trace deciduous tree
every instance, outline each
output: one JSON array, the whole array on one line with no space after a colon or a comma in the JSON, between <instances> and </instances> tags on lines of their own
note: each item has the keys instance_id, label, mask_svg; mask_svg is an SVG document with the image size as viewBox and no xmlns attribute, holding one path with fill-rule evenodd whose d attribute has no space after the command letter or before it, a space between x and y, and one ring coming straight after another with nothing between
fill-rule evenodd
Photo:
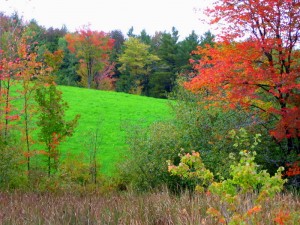
<instances>
[{"instance_id":1,"label":"deciduous tree","mask_svg":"<svg viewBox=\"0 0 300 225\"><path fill-rule=\"evenodd\" d=\"M215 106L227 103L227 107L250 109L254 109L259 116L259 121L281 145L286 142L286 148L282 148L285 155L295 152L300 154L300 86L299 82L300 62L299 41L300 29L300 0L268 0L264 1L256 0L218 0L214 6L205 12L211 17L211 24L219 23L225 24L216 44L205 48L199 47L196 53L203 57L194 65L199 74L186 84L187 88L195 92L202 92L207 94L206 100L210 100Z\"/></svg>"},{"instance_id":2,"label":"deciduous tree","mask_svg":"<svg viewBox=\"0 0 300 225\"><path fill-rule=\"evenodd\" d=\"M23 102L21 114L22 120L24 127L20 130L22 130L22 138L25 143L24 148L25 148L24 155L26 159L27 169L29 175L31 168L31 158L34 154L31 148L33 141L31 134L34 128L32 123L33 119L32 119L36 109L33 103L34 94L37 87L37 83L32 80L36 78L43 73L42 63L37 61L37 53L29 53L29 46L26 39L22 37L22 40L18 48L18 54L20 59L18 63L19 71L19 75L18 79L20 80L21 90L19 90L21 97Z\"/></svg>"},{"instance_id":3,"label":"deciduous tree","mask_svg":"<svg viewBox=\"0 0 300 225\"><path fill-rule=\"evenodd\" d=\"M12 101L11 91L11 87L13 83L15 78L19 75L18 71L20 66L19 62L20 60L17 49L20 42L20 37L23 29L23 25L22 21L17 14L13 14L10 18L0 14L0 21L1 25L0 30L0 138L5 142L9 135L9 129L10 121L18 119L18 114L13 113L11 101Z\"/></svg>"},{"instance_id":4,"label":"deciduous tree","mask_svg":"<svg viewBox=\"0 0 300 225\"><path fill-rule=\"evenodd\" d=\"M63 58L62 51L59 50L53 53L46 51L45 58L45 73L40 79L42 83L36 90L35 100L38 104L39 112L38 116L37 123L40 129L39 136L40 141L45 144L46 148L45 154L47 158L48 176L50 176L52 171L56 171L58 167L59 157L59 152L58 148L60 143L68 136L72 135L80 115L76 115L74 119L67 121L65 118L65 111L68 107L68 105L62 98L62 92L58 90L56 85L54 81L53 73L58 69L61 62Z\"/></svg>"},{"instance_id":5,"label":"deciduous tree","mask_svg":"<svg viewBox=\"0 0 300 225\"><path fill-rule=\"evenodd\" d=\"M143 43L138 39L131 36L124 44L125 45L125 49L123 53L119 58L119 62L123 65L119 69L122 74L128 78L129 82L128 91L132 93L139 94L143 92L147 92L147 85L149 81L148 75L151 70L151 65L160 59L155 55L150 53L149 50L150 46Z\"/></svg>"},{"instance_id":6,"label":"deciduous tree","mask_svg":"<svg viewBox=\"0 0 300 225\"><path fill-rule=\"evenodd\" d=\"M39 114L37 123L40 128L39 139L41 142L45 143L46 147L47 162L48 172L48 176L50 176L53 169L56 170L58 165L59 155L58 147L61 141L63 141L67 136L71 136L73 132L78 119L78 115L72 120L66 122L65 115L65 111L68 107L67 103L63 101L62 97L62 93L59 91L54 83L50 84L45 86L40 87L37 91L36 96L36 100L39 106L40 114Z\"/></svg>"},{"instance_id":7,"label":"deciduous tree","mask_svg":"<svg viewBox=\"0 0 300 225\"><path fill-rule=\"evenodd\" d=\"M82 78L82 83L88 87L88 88L92 88L95 84L94 80L96 75L99 71L103 70L109 58L109 52L113 49L114 40L109 37L109 35L103 32L93 31L88 28L89 27L84 27L77 32L73 34L67 34L65 37L68 43L68 46L71 52L74 52L80 60L80 66L79 73Z\"/></svg>"}]
</instances>

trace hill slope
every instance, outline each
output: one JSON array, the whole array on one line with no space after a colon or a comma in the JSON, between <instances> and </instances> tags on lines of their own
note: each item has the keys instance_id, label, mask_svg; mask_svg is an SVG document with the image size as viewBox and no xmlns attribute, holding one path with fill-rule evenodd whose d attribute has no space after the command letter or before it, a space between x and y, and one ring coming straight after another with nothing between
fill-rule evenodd
<instances>
[{"instance_id":1,"label":"hill slope","mask_svg":"<svg viewBox=\"0 0 300 225\"><path fill-rule=\"evenodd\" d=\"M60 146L63 154L70 152L78 154L83 153L87 156L90 149L94 147L95 138L93 138L97 133L98 141L99 160L101 164L101 171L105 174L109 175L113 173L115 163L126 154L126 133L131 125L144 125L146 126L155 121L160 121L169 119L172 117L169 109L167 105L167 100L139 96L122 93L93 90L73 87L61 86L59 87L63 94L64 100L68 102L69 108L66 113L69 118L73 118L77 114L82 114L77 127L73 136L69 138Z\"/></svg>"}]
</instances>

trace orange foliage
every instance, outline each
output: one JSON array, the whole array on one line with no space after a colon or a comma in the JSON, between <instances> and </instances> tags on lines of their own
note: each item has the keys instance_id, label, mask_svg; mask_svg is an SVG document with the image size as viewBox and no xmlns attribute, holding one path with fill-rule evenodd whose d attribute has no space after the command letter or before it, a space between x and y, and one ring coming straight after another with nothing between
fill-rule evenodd
<instances>
[{"instance_id":1,"label":"orange foliage","mask_svg":"<svg viewBox=\"0 0 300 225\"><path fill-rule=\"evenodd\" d=\"M293 176L300 175L300 161L297 161L291 164L287 164L288 170L287 168L286 175L289 177Z\"/></svg>"},{"instance_id":2,"label":"orange foliage","mask_svg":"<svg viewBox=\"0 0 300 225\"><path fill-rule=\"evenodd\" d=\"M247 215L249 215L249 216L253 214L261 211L261 206L254 206L254 207L250 209L247 211Z\"/></svg>"},{"instance_id":3,"label":"orange foliage","mask_svg":"<svg viewBox=\"0 0 300 225\"><path fill-rule=\"evenodd\" d=\"M192 61L198 74L185 84L186 88L196 93L205 93L205 100L210 100L214 106L226 104L227 108L244 107L244 109L255 108L261 119L265 120L277 118L277 123L269 133L279 141L285 139L300 138L300 85L299 81L300 67L300 54L296 47L299 43L299 31L300 1L287 1L269 0L265 1L249 0L220 0L211 8L206 11L212 19L210 23L224 22L223 32L214 46L199 47L194 53L203 57L198 61Z\"/></svg>"},{"instance_id":4,"label":"orange foliage","mask_svg":"<svg viewBox=\"0 0 300 225\"><path fill-rule=\"evenodd\" d=\"M280 211L276 216L274 220L275 223L280 225L284 225L291 224L290 221L291 220L291 216L289 212L284 212Z\"/></svg>"},{"instance_id":5,"label":"orange foliage","mask_svg":"<svg viewBox=\"0 0 300 225\"><path fill-rule=\"evenodd\" d=\"M96 77L97 73L102 73L109 64L108 62L110 49L112 50L114 43L114 39L111 39L108 34L104 32L92 31L88 27L84 27L77 32L73 34L67 34L65 37L68 43L68 47L70 51L76 54L79 59L80 67L79 72L82 79L83 84L90 88L92 85L92 83L97 83Z\"/></svg>"}]
</instances>

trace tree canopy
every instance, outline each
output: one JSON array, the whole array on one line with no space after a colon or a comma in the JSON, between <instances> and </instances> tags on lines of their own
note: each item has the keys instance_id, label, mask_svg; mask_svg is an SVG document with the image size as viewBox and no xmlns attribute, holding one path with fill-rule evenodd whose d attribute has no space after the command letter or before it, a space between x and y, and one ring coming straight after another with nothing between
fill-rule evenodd
<instances>
[{"instance_id":1,"label":"tree canopy","mask_svg":"<svg viewBox=\"0 0 300 225\"><path fill-rule=\"evenodd\" d=\"M81 75L83 84L89 88L95 85L95 77L99 71L103 70L108 63L109 55L108 53L112 50L114 43L114 39L111 39L108 34L103 32L93 31L86 27L73 34L67 34L66 37L70 51L76 54L76 55L80 60L80 65L79 74Z\"/></svg>"},{"instance_id":2,"label":"tree canopy","mask_svg":"<svg viewBox=\"0 0 300 225\"><path fill-rule=\"evenodd\" d=\"M212 46L199 47L195 54L201 55L201 60L196 61L195 68L198 72L197 76L186 83L186 87L194 92L203 92L207 94L205 98L213 105L222 105L226 103L226 107L252 109L259 118L257 122L262 124L278 142L287 141L287 153L295 152L300 154L300 93L299 74L300 70L299 32L300 1L292 1L270 0L266 1L248 0L218 0L214 6L205 12L210 16L212 24L219 23L225 24L216 44Z\"/></svg>"},{"instance_id":3,"label":"tree canopy","mask_svg":"<svg viewBox=\"0 0 300 225\"><path fill-rule=\"evenodd\" d=\"M138 38L131 37L124 43L125 49L123 53L119 58L119 62L123 65L119 69L121 73L132 78L133 82L130 85L130 92L135 93L142 93L147 87L149 73L151 69L150 65L160 59L155 55L150 53L149 50L150 46L141 42Z\"/></svg>"}]
</instances>

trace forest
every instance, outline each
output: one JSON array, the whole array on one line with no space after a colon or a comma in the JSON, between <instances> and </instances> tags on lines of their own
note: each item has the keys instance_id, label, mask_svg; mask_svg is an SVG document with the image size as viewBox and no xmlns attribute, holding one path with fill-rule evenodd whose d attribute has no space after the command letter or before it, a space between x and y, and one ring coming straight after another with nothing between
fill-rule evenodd
<instances>
[{"instance_id":1,"label":"forest","mask_svg":"<svg viewBox=\"0 0 300 225\"><path fill-rule=\"evenodd\" d=\"M61 54L61 59L57 66L57 70L55 74L55 82L59 85L65 85L104 90L110 90L160 98L166 98L168 94L174 89L178 77L189 74L193 70L189 61L191 57L191 53L198 46L212 43L214 36L211 32L207 32L202 36L197 35L193 30L188 37L179 42L179 32L174 26L171 33L164 31L157 31L153 37L147 34L146 30L142 30L140 34L134 34L134 28L132 27L125 36L120 30L114 30L109 33L101 31L93 31L87 26L80 27L76 33L69 33L65 26L60 29L50 27L46 28L38 25L38 22L33 19L29 22L25 24L17 13L8 17L2 14L2 19L3 27L7 27L17 35L22 35L28 45L30 45L30 52L35 52L37 55L37 61L44 61L46 52ZM6 32L4 28L2 32Z\"/></svg>"},{"instance_id":2,"label":"forest","mask_svg":"<svg viewBox=\"0 0 300 225\"><path fill-rule=\"evenodd\" d=\"M133 27L124 35L119 29L108 32L91 30L89 26L83 26L75 32L69 32L67 27L57 28L40 26L36 20L26 22L16 13L9 15L0 12L0 224L281 224L300 224L300 74L300 0L266 0L219 0L204 12L212 25L220 26L222 32L215 36L210 30L200 35L192 31L189 36L179 39L179 32L174 26L170 32L160 31L150 36L145 29L136 35Z\"/></svg>"}]
</instances>

